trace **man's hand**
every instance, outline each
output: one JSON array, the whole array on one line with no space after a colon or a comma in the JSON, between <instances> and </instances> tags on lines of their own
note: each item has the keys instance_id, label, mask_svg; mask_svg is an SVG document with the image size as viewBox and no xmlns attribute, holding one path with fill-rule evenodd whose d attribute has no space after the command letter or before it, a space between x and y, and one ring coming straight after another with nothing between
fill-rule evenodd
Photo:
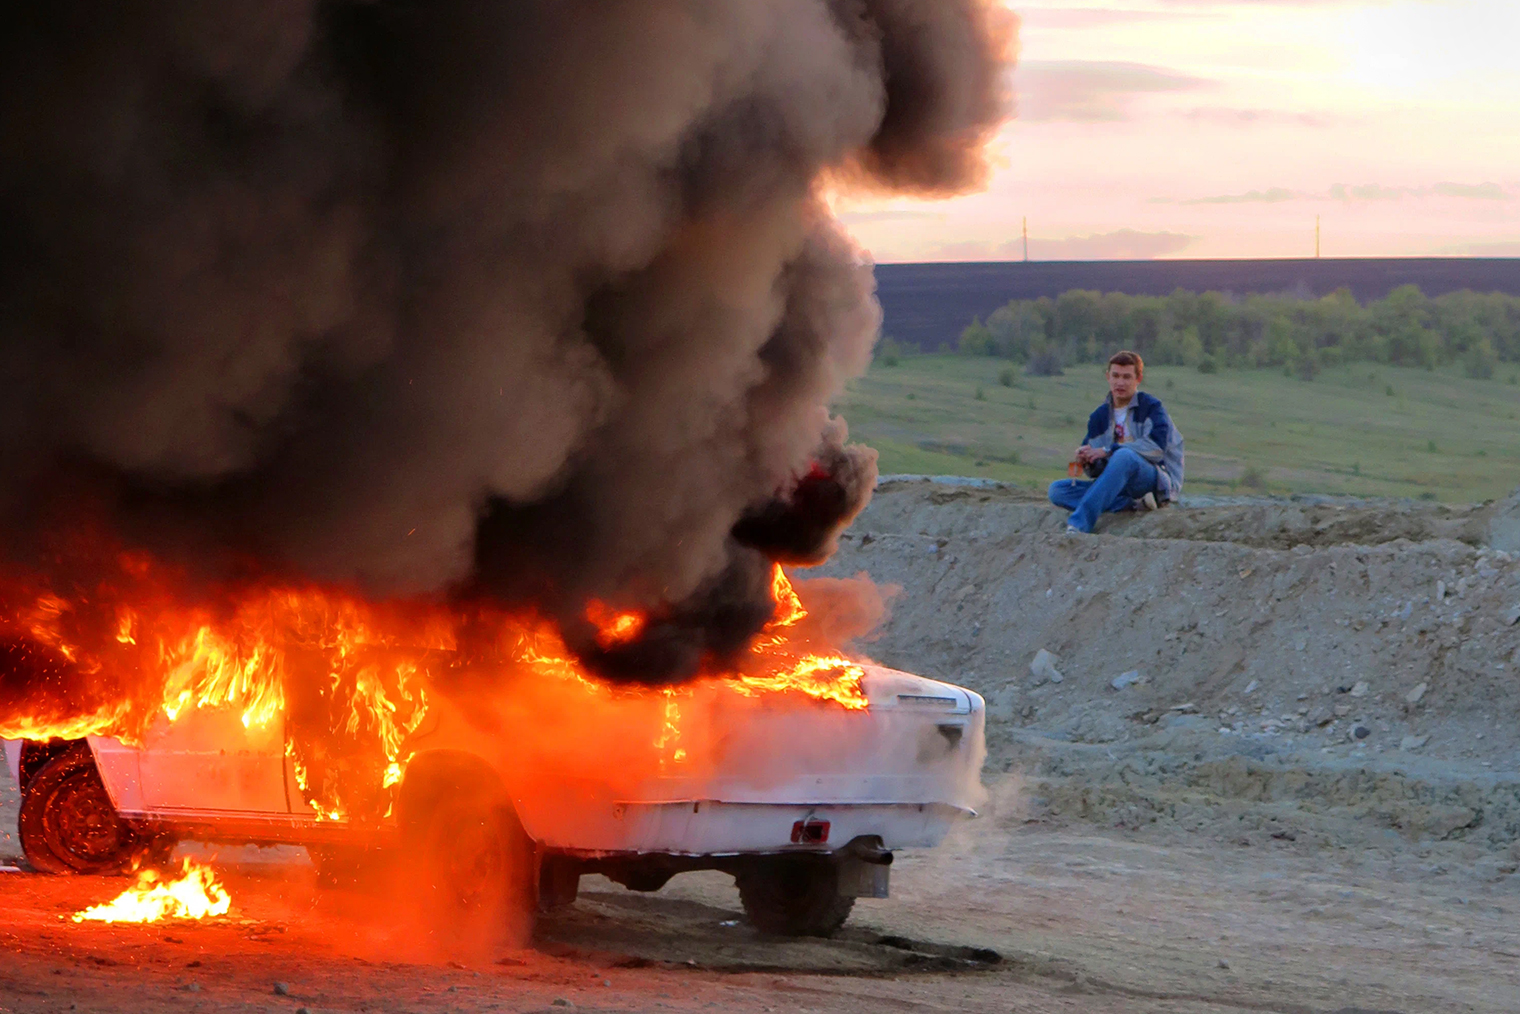
<instances>
[{"instance_id":1,"label":"man's hand","mask_svg":"<svg viewBox=\"0 0 1520 1014\"><path fill-rule=\"evenodd\" d=\"M1108 451L1103 449L1095 448L1087 445L1083 445L1077 449L1076 458L1079 463L1085 465L1093 461L1100 460L1108 456Z\"/></svg>"}]
</instances>

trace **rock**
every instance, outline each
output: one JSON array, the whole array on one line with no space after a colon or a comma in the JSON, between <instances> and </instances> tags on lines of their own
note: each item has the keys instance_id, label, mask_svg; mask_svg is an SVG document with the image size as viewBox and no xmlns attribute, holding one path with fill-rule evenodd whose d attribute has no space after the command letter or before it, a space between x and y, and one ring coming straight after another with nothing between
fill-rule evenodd
<instances>
[{"instance_id":1,"label":"rock","mask_svg":"<svg viewBox=\"0 0 1520 1014\"><path fill-rule=\"evenodd\" d=\"M1230 969L1230 964L1227 960L1223 959L1219 959L1217 963L1217 967L1221 969Z\"/></svg>"},{"instance_id":2,"label":"rock","mask_svg":"<svg viewBox=\"0 0 1520 1014\"><path fill-rule=\"evenodd\" d=\"M280 996L289 996L289 987L287 983L283 982L275 982L273 986L273 994Z\"/></svg>"},{"instance_id":3,"label":"rock","mask_svg":"<svg viewBox=\"0 0 1520 1014\"><path fill-rule=\"evenodd\" d=\"M1503 614L1503 618L1506 625L1514 625L1520 621L1520 603L1517 603L1509 609Z\"/></svg>"},{"instance_id":4,"label":"rock","mask_svg":"<svg viewBox=\"0 0 1520 1014\"><path fill-rule=\"evenodd\" d=\"M1419 702L1428 690L1429 686L1427 682L1422 682L1418 684L1405 695L1406 702L1410 704L1415 704Z\"/></svg>"},{"instance_id":5,"label":"rock","mask_svg":"<svg viewBox=\"0 0 1520 1014\"><path fill-rule=\"evenodd\" d=\"M1437 580L1436 585L1435 598L1438 602L1444 600L1447 589L1444 580Z\"/></svg>"},{"instance_id":6,"label":"rock","mask_svg":"<svg viewBox=\"0 0 1520 1014\"><path fill-rule=\"evenodd\" d=\"M1059 660L1057 656L1042 647L1037 652L1029 667L1031 675L1041 681L1048 681L1052 683L1061 683L1064 678L1055 665Z\"/></svg>"},{"instance_id":7,"label":"rock","mask_svg":"<svg viewBox=\"0 0 1520 1014\"><path fill-rule=\"evenodd\" d=\"M1516 489L1506 498L1495 505L1493 514L1490 520L1488 544L1492 549L1512 553L1520 552L1520 489Z\"/></svg>"},{"instance_id":8,"label":"rock","mask_svg":"<svg viewBox=\"0 0 1520 1014\"><path fill-rule=\"evenodd\" d=\"M1009 685L994 693L986 699L986 713L989 718L1000 721L1012 721L1016 711L1016 697L1018 690L1017 685Z\"/></svg>"},{"instance_id":9,"label":"rock","mask_svg":"<svg viewBox=\"0 0 1520 1014\"><path fill-rule=\"evenodd\" d=\"M1408 735L1403 737L1399 747L1401 751L1411 752L1420 749L1427 743L1430 738L1428 734L1420 736Z\"/></svg>"},{"instance_id":10,"label":"rock","mask_svg":"<svg viewBox=\"0 0 1520 1014\"><path fill-rule=\"evenodd\" d=\"M1244 691L1244 695L1249 695L1255 692L1259 688L1260 684L1258 680L1253 679L1249 682Z\"/></svg>"},{"instance_id":11,"label":"rock","mask_svg":"<svg viewBox=\"0 0 1520 1014\"><path fill-rule=\"evenodd\" d=\"M1350 696L1359 698L1366 696L1370 690L1370 684L1365 680L1356 682L1350 691Z\"/></svg>"},{"instance_id":12,"label":"rock","mask_svg":"<svg viewBox=\"0 0 1520 1014\"><path fill-rule=\"evenodd\" d=\"M201 986L196 982L189 982L184 988L186 992L197 993L201 991Z\"/></svg>"},{"instance_id":13,"label":"rock","mask_svg":"<svg viewBox=\"0 0 1520 1014\"><path fill-rule=\"evenodd\" d=\"M1130 686L1148 682L1148 680L1142 676L1138 670L1131 670L1125 672L1114 678L1111 682L1111 686L1116 690L1122 690Z\"/></svg>"},{"instance_id":14,"label":"rock","mask_svg":"<svg viewBox=\"0 0 1520 1014\"><path fill-rule=\"evenodd\" d=\"M1361 741L1366 739L1371 736L1372 730L1367 726L1360 723L1355 723L1348 732L1349 738L1356 741Z\"/></svg>"},{"instance_id":15,"label":"rock","mask_svg":"<svg viewBox=\"0 0 1520 1014\"><path fill-rule=\"evenodd\" d=\"M574 1005L567 999L562 997L558 997L551 1001L551 1006L568 1008Z\"/></svg>"},{"instance_id":16,"label":"rock","mask_svg":"<svg viewBox=\"0 0 1520 1014\"><path fill-rule=\"evenodd\" d=\"M1351 710L1352 710L1350 705L1336 705L1333 710L1336 717L1344 717L1350 714Z\"/></svg>"}]
</instances>

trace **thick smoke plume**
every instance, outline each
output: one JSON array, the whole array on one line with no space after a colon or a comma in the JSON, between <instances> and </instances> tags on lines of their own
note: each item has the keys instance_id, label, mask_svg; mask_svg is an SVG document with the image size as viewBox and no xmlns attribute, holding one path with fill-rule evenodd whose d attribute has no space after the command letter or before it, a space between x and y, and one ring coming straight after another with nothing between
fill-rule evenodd
<instances>
[{"instance_id":1,"label":"thick smoke plume","mask_svg":"<svg viewBox=\"0 0 1520 1014\"><path fill-rule=\"evenodd\" d=\"M825 210L821 186L942 194L978 184L985 171L981 148L1006 112L1014 20L991 0L139 0L38 0L5 5L0 33L0 520L13 560L36 553L46 531L76 523L81 504L127 542L215 575L252 558L266 569L357 584L376 593L445 592L545 610L603 673L640 679L676 678L738 646L769 616L768 559L816 563L870 494L876 464L824 407L845 380L864 370L880 319L869 265ZM590 598L655 611L645 637L613 653L597 649L579 617Z\"/></svg>"}]
</instances>

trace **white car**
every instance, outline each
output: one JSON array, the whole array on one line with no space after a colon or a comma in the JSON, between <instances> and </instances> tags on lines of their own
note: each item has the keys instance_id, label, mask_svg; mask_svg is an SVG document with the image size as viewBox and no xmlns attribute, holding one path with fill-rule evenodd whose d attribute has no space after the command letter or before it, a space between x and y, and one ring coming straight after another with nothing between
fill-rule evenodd
<instances>
[{"instance_id":1,"label":"white car","mask_svg":"<svg viewBox=\"0 0 1520 1014\"><path fill-rule=\"evenodd\" d=\"M239 844L303 844L322 873L335 877L363 851L405 844L421 860L437 893L459 903L503 902L519 914L573 901L581 873L601 873L633 890L655 891L678 872L715 868L735 875L749 919L764 932L824 936L843 924L856 897L886 897L893 850L936 845L977 804L984 751L984 701L968 689L868 664L860 681L866 704L853 710L798 694L712 694L692 700L678 726L684 747L647 770L599 771L590 763L616 747L587 749L572 740L586 734L545 714L542 743L520 731L507 735L440 695L405 745L409 763L385 818L366 821L317 811L304 801L299 768L288 754L283 720L247 726L235 710L204 708L159 721L136 747L99 736L77 741L5 742L6 757L21 789L20 839L32 866L51 873L119 870L182 839Z\"/></svg>"}]
</instances>

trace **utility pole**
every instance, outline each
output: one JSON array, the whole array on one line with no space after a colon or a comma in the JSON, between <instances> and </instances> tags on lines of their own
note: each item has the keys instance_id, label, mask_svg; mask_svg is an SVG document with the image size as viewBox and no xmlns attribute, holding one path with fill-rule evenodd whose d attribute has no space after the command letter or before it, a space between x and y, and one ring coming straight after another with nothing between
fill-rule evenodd
<instances>
[{"instance_id":1,"label":"utility pole","mask_svg":"<svg viewBox=\"0 0 1520 1014\"><path fill-rule=\"evenodd\" d=\"M1319 215L1316 215L1315 244L1315 258L1319 260L1321 253L1321 220Z\"/></svg>"},{"instance_id":2,"label":"utility pole","mask_svg":"<svg viewBox=\"0 0 1520 1014\"><path fill-rule=\"evenodd\" d=\"M1024 216L1022 222L1023 256L1023 260L1026 264L1029 260L1028 237L1027 216Z\"/></svg>"}]
</instances>

